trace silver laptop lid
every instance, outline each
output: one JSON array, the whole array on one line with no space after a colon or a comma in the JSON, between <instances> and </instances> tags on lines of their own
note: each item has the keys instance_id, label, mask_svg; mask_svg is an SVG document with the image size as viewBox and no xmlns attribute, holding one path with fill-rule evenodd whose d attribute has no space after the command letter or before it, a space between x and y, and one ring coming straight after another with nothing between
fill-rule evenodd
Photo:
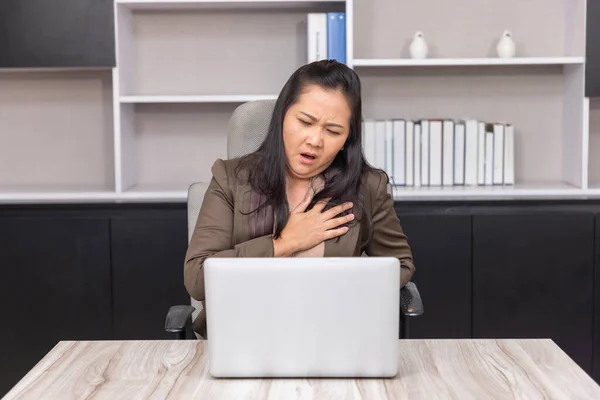
<instances>
[{"instance_id":1,"label":"silver laptop lid","mask_svg":"<svg viewBox=\"0 0 600 400\"><path fill-rule=\"evenodd\" d=\"M212 376L231 377L382 377L396 375L398 366L398 358L400 279L400 264L396 258L355 257L351 258L210 258L205 261L205 276L209 363Z\"/></svg>"}]
</instances>

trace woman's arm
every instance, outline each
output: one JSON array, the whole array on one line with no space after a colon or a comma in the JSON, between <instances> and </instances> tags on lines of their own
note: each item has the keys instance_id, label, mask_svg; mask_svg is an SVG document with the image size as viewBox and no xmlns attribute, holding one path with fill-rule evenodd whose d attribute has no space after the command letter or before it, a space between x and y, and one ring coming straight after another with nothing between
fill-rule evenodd
<instances>
[{"instance_id":1,"label":"woman's arm","mask_svg":"<svg viewBox=\"0 0 600 400\"><path fill-rule=\"evenodd\" d=\"M389 256L399 258L401 265L401 271L400 286L402 287L408 283L414 274L415 269L411 249L408 243L407 237L404 233L394 207L394 202L392 197L387 190L387 180L381 175L380 181L373 186L377 188L372 204L373 210L372 215L373 231L373 235L365 250L366 254L370 256Z\"/></svg>"},{"instance_id":2,"label":"woman's arm","mask_svg":"<svg viewBox=\"0 0 600 400\"><path fill-rule=\"evenodd\" d=\"M212 168L213 176L205 194L194 230L192 234L185 258L184 271L184 283L187 291L195 300L204 301L205 297L204 272L204 261L209 257L273 257L274 251L272 235L261 236L233 246L234 210L234 193L227 179L234 179L233 174L228 178L225 162L217 159Z\"/></svg>"}]
</instances>

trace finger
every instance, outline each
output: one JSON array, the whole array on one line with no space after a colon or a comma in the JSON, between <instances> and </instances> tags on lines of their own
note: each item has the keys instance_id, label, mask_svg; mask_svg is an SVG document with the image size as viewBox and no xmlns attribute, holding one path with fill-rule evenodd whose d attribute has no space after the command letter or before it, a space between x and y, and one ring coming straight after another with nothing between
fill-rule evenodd
<instances>
[{"instance_id":1,"label":"finger","mask_svg":"<svg viewBox=\"0 0 600 400\"><path fill-rule=\"evenodd\" d=\"M312 197L310 196L306 196L292 211L292 212L297 213L301 213L305 212L306 209L310 203L312 199Z\"/></svg>"},{"instance_id":2,"label":"finger","mask_svg":"<svg viewBox=\"0 0 600 400\"><path fill-rule=\"evenodd\" d=\"M331 208L323 213L323 217L327 220L334 218L334 217L343 212L352 208L354 203L350 202L346 202L346 203L341 204Z\"/></svg>"},{"instance_id":3,"label":"finger","mask_svg":"<svg viewBox=\"0 0 600 400\"><path fill-rule=\"evenodd\" d=\"M348 227L339 227L341 228L333 229L326 231L325 235L327 239L331 239L342 235L346 233L349 229Z\"/></svg>"},{"instance_id":4,"label":"finger","mask_svg":"<svg viewBox=\"0 0 600 400\"><path fill-rule=\"evenodd\" d=\"M318 201L313 208L314 211L321 213L325 207L329 202L331 199L331 197L330 197Z\"/></svg>"},{"instance_id":5,"label":"finger","mask_svg":"<svg viewBox=\"0 0 600 400\"><path fill-rule=\"evenodd\" d=\"M331 219L327 221L326 221L325 225L326 229L332 229L337 227L340 225L344 224L353 220L354 218L354 214L350 214L336 218Z\"/></svg>"}]
</instances>

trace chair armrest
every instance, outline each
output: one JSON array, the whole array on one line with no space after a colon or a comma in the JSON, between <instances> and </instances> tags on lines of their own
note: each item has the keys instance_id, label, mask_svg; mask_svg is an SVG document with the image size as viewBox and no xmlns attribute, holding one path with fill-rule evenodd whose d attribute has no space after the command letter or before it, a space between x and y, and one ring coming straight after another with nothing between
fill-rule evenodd
<instances>
[{"instance_id":1,"label":"chair armrest","mask_svg":"<svg viewBox=\"0 0 600 400\"><path fill-rule=\"evenodd\" d=\"M403 315L412 317L415 316L419 316L424 313L424 309L422 301L418 290L416 285L412 282L408 282L400 291L401 297L401 312Z\"/></svg>"},{"instance_id":2,"label":"chair armrest","mask_svg":"<svg viewBox=\"0 0 600 400\"><path fill-rule=\"evenodd\" d=\"M189 305L177 305L170 308L167 315L165 323L165 329L167 332L176 333L184 336L180 338L185 338L185 333L188 326L191 326L192 313L195 311L195 308Z\"/></svg>"}]
</instances>

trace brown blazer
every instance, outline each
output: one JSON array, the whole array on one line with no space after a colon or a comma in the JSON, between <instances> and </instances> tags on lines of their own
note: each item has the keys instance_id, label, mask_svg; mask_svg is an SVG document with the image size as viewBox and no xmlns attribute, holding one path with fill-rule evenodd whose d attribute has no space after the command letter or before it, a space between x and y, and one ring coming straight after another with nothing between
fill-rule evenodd
<instances>
[{"instance_id":1,"label":"brown blazer","mask_svg":"<svg viewBox=\"0 0 600 400\"><path fill-rule=\"evenodd\" d=\"M273 243L271 234L257 236L253 235L251 219L253 215L247 212L251 210L251 188L249 184L234 173L239 159L224 160L218 159L212 167L212 177L204 198L185 258L184 271L184 284L190 295L204 304L205 297L203 265L205 259L209 257L273 257ZM393 200L387 190L387 184L383 175L375 172L366 177L363 186L364 212L370 213L373 225L372 237L360 222L359 215L355 219L356 223L350 225L350 229L339 238L324 241L324 257L340 257L361 256L363 252L370 256L390 256L398 258L402 266L399 286L404 286L411 278L415 270L411 250L396 214ZM200 314L193 328L198 332L203 332L204 316Z\"/></svg>"}]
</instances>

